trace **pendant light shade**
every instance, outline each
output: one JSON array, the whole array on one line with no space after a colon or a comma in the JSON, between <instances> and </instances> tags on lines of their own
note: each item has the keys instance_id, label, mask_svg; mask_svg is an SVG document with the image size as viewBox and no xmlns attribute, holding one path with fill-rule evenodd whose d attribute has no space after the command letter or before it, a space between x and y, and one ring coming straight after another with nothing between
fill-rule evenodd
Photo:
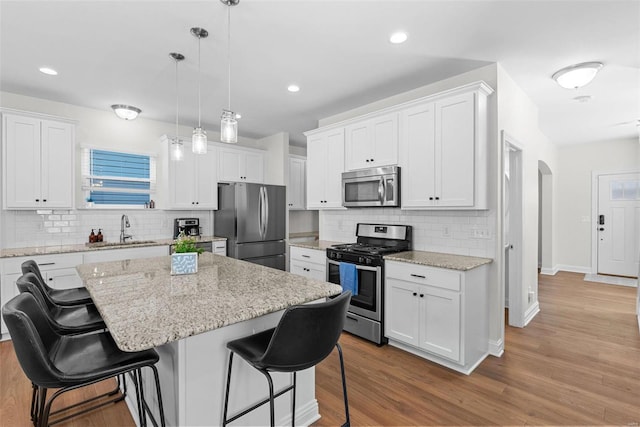
<instances>
[{"instance_id":1,"label":"pendant light shade","mask_svg":"<svg viewBox=\"0 0 640 427\"><path fill-rule=\"evenodd\" d=\"M184 147L183 143L179 138L179 91L178 82L179 84L178 75L178 66L179 62L185 59L184 55L175 52L169 54L171 58L173 58L175 62L176 68L176 123L175 137L171 140L170 154L171 160L176 161L182 161L184 158Z\"/></svg>"},{"instance_id":2,"label":"pendant light shade","mask_svg":"<svg viewBox=\"0 0 640 427\"><path fill-rule=\"evenodd\" d=\"M235 115L232 111L227 110L223 110L221 118L221 141L227 143L237 143L238 132L238 128L237 121Z\"/></svg>"},{"instance_id":3,"label":"pendant light shade","mask_svg":"<svg viewBox=\"0 0 640 427\"><path fill-rule=\"evenodd\" d=\"M222 3L228 6L228 38L227 42L228 76L228 108L223 110L221 118L221 128L220 132L221 136L221 141L227 143L237 143L238 139L238 127L237 116L231 109L231 50L230 46L231 36L231 22L230 13L231 7L237 5L240 0L221 0Z\"/></svg>"},{"instance_id":4,"label":"pendant light shade","mask_svg":"<svg viewBox=\"0 0 640 427\"><path fill-rule=\"evenodd\" d=\"M200 51L201 39L208 36L208 31L202 28L195 27L190 29L191 34L198 38L198 127L195 128L192 135L192 152L198 154L207 154L207 140L206 131L202 128L201 121L201 84L200 80L201 66L201 55Z\"/></svg>"}]
</instances>

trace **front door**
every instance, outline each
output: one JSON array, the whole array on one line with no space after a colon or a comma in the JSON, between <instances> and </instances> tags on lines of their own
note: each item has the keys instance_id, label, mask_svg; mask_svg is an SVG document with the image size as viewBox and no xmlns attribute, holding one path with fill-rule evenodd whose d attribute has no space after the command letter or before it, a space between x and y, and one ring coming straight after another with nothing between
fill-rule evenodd
<instances>
[{"instance_id":1,"label":"front door","mask_svg":"<svg viewBox=\"0 0 640 427\"><path fill-rule=\"evenodd\" d=\"M598 273L603 274L636 277L639 271L640 231L640 173L600 175L598 179L598 217L596 218L598 238Z\"/></svg>"}]
</instances>

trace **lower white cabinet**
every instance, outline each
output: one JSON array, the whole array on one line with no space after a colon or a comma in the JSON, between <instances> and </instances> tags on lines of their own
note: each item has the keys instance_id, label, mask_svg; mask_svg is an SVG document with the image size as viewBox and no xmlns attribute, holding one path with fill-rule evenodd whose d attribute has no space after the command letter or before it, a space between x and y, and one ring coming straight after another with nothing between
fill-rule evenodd
<instances>
[{"instance_id":1,"label":"lower white cabinet","mask_svg":"<svg viewBox=\"0 0 640 427\"><path fill-rule=\"evenodd\" d=\"M469 271L458 271L400 262L386 261L385 296L385 335L393 345L468 375L488 355L487 265L481 266Z\"/></svg>"},{"instance_id":2,"label":"lower white cabinet","mask_svg":"<svg viewBox=\"0 0 640 427\"><path fill-rule=\"evenodd\" d=\"M298 275L317 280L326 281L326 250L305 248L294 246L290 246L290 272Z\"/></svg>"},{"instance_id":3,"label":"lower white cabinet","mask_svg":"<svg viewBox=\"0 0 640 427\"><path fill-rule=\"evenodd\" d=\"M226 246L226 241L214 241L213 244L213 253L220 255L226 256L227 255Z\"/></svg>"},{"instance_id":4,"label":"lower white cabinet","mask_svg":"<svg viewBox=\"0 0 640 427\"><path fill-rule=\"evenodd\" d=\"M82 281L75 271L75 267L83 263L82 253L71 253L67 254L59 254L23 257L5 258L0 260L0 305L4 305L6 302L19 294L16 284L16 280L22 275L21 269L21 265L24 261L32 259L38 263L40 269L44 279L51 288L58 289L64 289L82 286ZM8 332L3 320L0 326L0 331L3 335Z\"/></svg>"}]
</instances>

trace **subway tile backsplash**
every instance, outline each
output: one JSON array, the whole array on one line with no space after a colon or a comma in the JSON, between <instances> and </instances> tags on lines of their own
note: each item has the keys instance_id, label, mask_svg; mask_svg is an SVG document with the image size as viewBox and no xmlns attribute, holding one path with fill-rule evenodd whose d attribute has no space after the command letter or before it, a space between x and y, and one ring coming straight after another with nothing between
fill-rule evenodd
<instances>
[{"instance_id":1,"label":"subway tile backsplash","mask_svg":"<svg viewBox=\"0 0 640 427\"><path fill-rule=\"evenodd\" d=\"M489 211L405 211L395 208L377 208L357 209L351 208L346 210L334 211L320 211L319 219L320 229L320 238L324 240L347 242L355 241L356 223L374 223L411 225L413 229L413 249L492 258L495 256L495 222L494 213Z\"/></svg>"},{"instance_id":2,"label":"subway tile backsplash","mask_svg":"<svg viewBox=\"0 0 640 427\"><path fill-rule=\"evenodd\" d=\"M26 211L2 211L2 247L7 248L76 244L88 242L88 237L92 229L97 233L101 228L106 242L118 242L120 234L120 221L123 214L128 216L131 227L126 229L126 233L132 235L134 240L142 240L165 239L171 238L173 233L173 222L174 218L191 217L199 217L203 235L213 235L213 215L211 211L168 211L144 209L146 210L48 210Z\"/></svg>"}]
</instances>

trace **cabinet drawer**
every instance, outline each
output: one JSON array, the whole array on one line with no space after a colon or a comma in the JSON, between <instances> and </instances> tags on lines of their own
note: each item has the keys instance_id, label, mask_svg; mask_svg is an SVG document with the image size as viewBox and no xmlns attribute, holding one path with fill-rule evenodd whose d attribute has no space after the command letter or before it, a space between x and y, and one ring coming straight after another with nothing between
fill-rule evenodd
<instances>
[{"instance_id":1,"label":"cabinet drawer","mask_svg":"<svg viewBox=\"0 0 640 427\"><path fill-rule=\"evenodd\" d=\"M461 291L461 280L462 274L457 271L443 269L407 263L397 262L388 262L385 264L386 272L386 276L406 281L457 291Z\"/></svg>"},{"instance_id":2,"label":"cabinet drawer","mask_svg":"<svg viewBox=\"0 0 640 427\"><path fill-rule=\"evenodd\" d=\"M291 260L299 260L304 262L308 262L325 265L326 263L326 250L318 250L306 248L296 247L291 247Z\"/></svg>"},{"instance_id":3,"label":"cabinet drawer","mask_svg":"<svg viewBox=\"0 0 640 427\"><path fill-rule=\"evenodd\" d=\"M66 268L73 268L83 263L82 253L71 253L67 254L62 254L42 255L25 257L7 258L2 261L2 270L3 274L21 273L21 264L27 260L34 260L38 265L40 269L43 273L50 270Z\"/></svg>"}]
</instances>

